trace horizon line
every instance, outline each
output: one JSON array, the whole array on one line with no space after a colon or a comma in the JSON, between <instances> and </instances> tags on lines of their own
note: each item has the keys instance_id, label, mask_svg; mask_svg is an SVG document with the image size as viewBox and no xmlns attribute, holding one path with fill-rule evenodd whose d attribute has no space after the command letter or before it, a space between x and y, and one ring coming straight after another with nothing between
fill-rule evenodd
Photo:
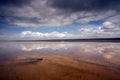
<instances>
[{"instance_id":1,"label":"horizon line","mask_svg":"<svg viewBox=\"0 0 120 80\"><path fill-rule=\"evenodd\" d=\"M6 41L11 42L15 42L13 41L18 42L28 42L26 41L30 42L34 42L37 41L35 42L43 41L48 42L46 41L54 42L58 42L56 41L61 42L59 41L66 42L120 42L120 38L84 38L80 39L76 38L78 39L42 39L36 40L38 39L34 40L0 40L0 41L4 42L8 42Z\"/></svg>"}]
</instances>

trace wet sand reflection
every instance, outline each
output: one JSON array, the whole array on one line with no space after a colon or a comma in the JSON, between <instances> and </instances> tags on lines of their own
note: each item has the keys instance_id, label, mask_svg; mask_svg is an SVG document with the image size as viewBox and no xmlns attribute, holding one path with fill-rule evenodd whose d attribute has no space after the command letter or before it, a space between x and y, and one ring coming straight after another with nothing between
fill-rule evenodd
<instances>
[{"instance_id":1,"label":"wet sand reflection","mask_svg":"<svg viewBox=\"0 0 120 80\"><path fill-rule=\"evenodd\" d=\"M0 48L1 52L0 53L1 57L0 62L0 80L120 80L120 59L119 61L120 55L120 44L118 43L64 43L57 43L59 42L53 43L48 43L50 42L46 43L1 43L2 45Z\"/></svg>"}]
</instances>

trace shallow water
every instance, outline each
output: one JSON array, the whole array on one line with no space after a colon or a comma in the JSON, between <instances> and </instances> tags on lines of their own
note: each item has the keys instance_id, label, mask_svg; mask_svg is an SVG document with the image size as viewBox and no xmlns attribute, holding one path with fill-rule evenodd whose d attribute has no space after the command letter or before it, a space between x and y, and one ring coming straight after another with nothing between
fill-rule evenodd
<instances>
[{"instance_id":1,"label":"shallow water","mask_svg":"<svg viewBox=\"0 0 120 80\"><path fill-rule=\"evenodd\" d=\"M0 42L0 80L120 80L120 43L110 43L90 42Z\"/></svg>"}]
</instances>

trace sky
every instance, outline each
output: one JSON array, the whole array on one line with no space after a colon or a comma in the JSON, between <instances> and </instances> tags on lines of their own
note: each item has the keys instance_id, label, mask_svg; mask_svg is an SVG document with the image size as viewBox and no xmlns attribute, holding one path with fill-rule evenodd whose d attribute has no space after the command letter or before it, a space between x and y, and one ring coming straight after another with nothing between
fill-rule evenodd
<instances>
[{"instance_id":1,"label":"sky","mask_svg":"<svg viewBox=\"0 0 120 80\"><path fill-rule=\"evenodd\" d=\"M92 38L120 38L120 0L11 0L0 0L0 40L32 40L51 39L73 39Z\"/></svg>"}]
</instances>

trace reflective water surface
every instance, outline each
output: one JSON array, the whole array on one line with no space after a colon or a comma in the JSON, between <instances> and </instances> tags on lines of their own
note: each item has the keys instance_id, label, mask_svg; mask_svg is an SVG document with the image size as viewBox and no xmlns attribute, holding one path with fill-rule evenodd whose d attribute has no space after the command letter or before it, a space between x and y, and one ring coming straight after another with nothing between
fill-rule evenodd
<instances>
[{"instance_id":1,"label":"reflective water surface","mask_svg":"<svg viewBox=\"0 0 120 80\"><path fill-rule=\"evenodd\" d=\"M120 43L110 43L90 42L0 42L0 80L120 80Z\"/></svg>"}]
</instances>

